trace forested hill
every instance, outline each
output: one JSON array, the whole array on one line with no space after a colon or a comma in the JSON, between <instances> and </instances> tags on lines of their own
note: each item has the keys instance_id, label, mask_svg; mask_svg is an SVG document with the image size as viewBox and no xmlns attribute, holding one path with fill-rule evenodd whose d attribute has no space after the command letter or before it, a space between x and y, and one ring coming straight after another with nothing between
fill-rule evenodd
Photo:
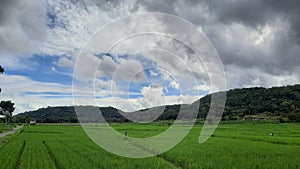
<instances>
[{"instance_id":1,"label":"forested hill","mask_svg":"<svg viewBox=\"0 0 300 169\"><path fill-rule=\"evenodd\" d=\"M227 91L227 98L226 105L223 116L223 120L258 119L276 119L280 121L289 121L300 122L300 85L293 85L295 86L278 87L268 88L268 89L259 87L251 88L235 89ZM35 119L39 122L78 122L74 108L73 107L60 106L62 107L49 107L23 113L14 116L15 121L25 122L31 119ZM128 121L118 111L118 110L112 107L101 107L100 109L104 116L108 122L124 122ZM178 112L180 109L180 105L167 105L164 112L157 120L165 120L176 119ZM207 95L199 100L200 104L198 118L203 119L205 118L209 109L211 95Z\"/></svg>"},{"instance_id":2,"label":"forested hill","mask_svg":"<svg viewBox=\"0 0 300 169\"><path fill-rule=\"evenodd\" d=\"M53 107L41 108L37 110L23 113L14 116L16 122L21 121L19 122L24 122L32 120L36 120L38 122L43 123L47 123L68 122L78 122L77 116L75 110L73 106L61 106L57 107ZM123 117L122 117L120 113L118 113L118 109L111 107L100 107L100 110L107 121L114 122L118 122L125 121L127 120Z\"/></svg>"},{"instance_id":3,"label":"forested hill","mask_svg":"<svg viewBox=\"0 0 300 169\"><path fill-rule=\"evenodd\" d=\"M268 117L273 117L277 116L280 120L295 121L300 121L300 85L293 85L293 86L266 88L259 87L251 88L235 89L227 91L227 96L225 109L223 115L224 120L247 119L268 119ZM211 95L208 95L200 99L200 103L199 116L201 117L205 116L209 108Z\"/></svg>"}]
</instances>

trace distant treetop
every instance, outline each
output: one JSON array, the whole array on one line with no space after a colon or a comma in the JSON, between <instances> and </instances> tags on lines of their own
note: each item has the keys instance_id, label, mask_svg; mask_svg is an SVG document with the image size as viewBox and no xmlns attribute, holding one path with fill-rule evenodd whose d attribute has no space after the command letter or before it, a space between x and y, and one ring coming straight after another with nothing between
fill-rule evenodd
<instances>
[{"instance_id":1,"label":"distant treetop","mask_svg":"<svg viewBox=\"0 0 300 169\"><path fill-rule=\"evenodd\" d=\"M4 69L0 64L0 74L3 74L4 73Z\"/></svg>"}]
</instances>

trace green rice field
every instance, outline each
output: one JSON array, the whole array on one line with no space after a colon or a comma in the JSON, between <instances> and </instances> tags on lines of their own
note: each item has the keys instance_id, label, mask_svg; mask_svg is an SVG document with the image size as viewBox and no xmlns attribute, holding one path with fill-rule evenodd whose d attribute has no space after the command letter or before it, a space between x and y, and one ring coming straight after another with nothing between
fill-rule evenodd
<instances>
[{"instance_id":1,"label":"green rice field","mask_svg":"<svg viewBox=\"0 0 300 169\"><path fill-rule=\"evenodd\" d=\"M112 154L101 148L87 137L81 126L57 125L47 125L25 126L18 132L0 139L0 168L7 169L27 169L46 168L71 169L76 168L80 169L105 168L126 168L130 169L137 168L145 169L166 168L190 168L199 169L203 168L220 169L232 168L241 169L267 168L290 169L295 169L300 168L300 124L285 123L279 124L246 122L248 123L221 123L211 138L203 144L199 144L198 140L202 125L195 125L185 139L174 148L160 155L153 157L139 159L135 159L123 157ZM131 137L149 137L160 133L168 128L168 125L162 125L161 123L145 124L123 123L125 124L111 124L115 129L122 133L126 130ZM271 131L274 135L270 136Z\"/></svg>"}]
</instances>

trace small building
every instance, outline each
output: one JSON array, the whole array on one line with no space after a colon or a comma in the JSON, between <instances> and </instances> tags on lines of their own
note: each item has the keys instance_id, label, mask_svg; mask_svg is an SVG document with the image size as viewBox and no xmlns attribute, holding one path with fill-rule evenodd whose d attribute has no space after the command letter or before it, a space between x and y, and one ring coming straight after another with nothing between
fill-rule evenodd
<instances>
[{"instance_id":1,"label":"small building","mask_svg":"<svg viewBox=\"0 0 300 169\"><path fill-rule=\"evenodd\" d=\"M36 125L36 120L31 120L29 123L29 125Z\"/></svg>"}]
</instances>

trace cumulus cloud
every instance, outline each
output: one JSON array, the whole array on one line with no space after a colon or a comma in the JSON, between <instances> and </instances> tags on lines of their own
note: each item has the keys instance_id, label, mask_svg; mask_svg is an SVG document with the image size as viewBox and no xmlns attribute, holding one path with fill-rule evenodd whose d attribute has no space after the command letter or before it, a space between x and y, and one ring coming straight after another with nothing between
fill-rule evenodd
<instances>
[{"instance_id":1,"label":"cumulus cloud","mask_svg":"<svg viewBox=\"0 0 300 169\"><path fill-rule=\"evenodd\" d=\"M1 1L0 10L0 50L1 54L0 59L1 64L5 65L6 67L18 69L28 68L24 65L22 65L22 60L19 58L27 57L31 57L31 55L35 53L39 53L39 48L43 42L46 36L46 20L45 16L46 12L45 8L40 1L36 0L29 1L11 0L5 0Z\"/></svg>"},{"instance_id":2,"label":"cumulus cloud","mask_svg":"<svg viewBox=\"0 0 300 169\"><path fill-rule=\"evenodd\" d=\"M65 67L74 68L74 63L75 65L74 59L72 57L68 57L64 56L64 57L59 58L57 62L57 65L61 67Z\"/></svg>"},{"instance_id":3,"label":"cumulus cloud","mask_svg":"<svg viewBox=\"0 0 300 169\"><path fill-rule=\"evenodd\" d=\"M96 78L96 74L97 72L98 66L101 61L98 57L90 53L82 53L83 56L78 58L78 59L76 62L74 70L75 70L73 75L74 79L74 80L87 81L91 82L92 81Z\"/></svg>"},{"instance_id":4,"label":"cumulus cloud","mask_svg":"<svg viewBox=\"0 0 300 169\"><path fill-rule=\"evenodd\" d=\"M112 77L114 73L118 66L118 64L110 57L105 55L102 60L99 66L99 76L102 77Z\"/></svg>"},{"instance_id":5,"label":"cumulus cloud","mask_svg":"<svg viewBox=\"0 0 300 169\"><path fill-rule=\"evenodd\" d=\"M162 105L166 102L165 101L163 97L163 87L161 85L157 84L152 84L149 86L143 87L141 91L145 100L144 100L146 105L148 105L144 107L149 107L149 105L151 105L150 107L153 107L153 105Z\"/></svg>"},{"instance_id":6,"label":"cumulus cloud","mask_svg":"<svg viewBox=\"0 0 300 169\"><path fill-rule=\"evenodd\" d=\"M177 82L173 80L173 81L170 82L170 86L175 89L179 89L180 87L180 83Z\"/></svg>"},{"instance_id":7,"label":"cumulus cloud","mask_svg":"<svg viewBox=\"0 0 300 169\"><path fill-rule=\"evenodd\" d=\"M279 17L284 17L291 26L290 35L296 35L299 41L300 35L299 27L300 23L299 14L299 10L298 6L300 5L299 1L295 0L279 1L281 0L255 0L251 1L247 0L236 0L238 1L226 0L221 2L216 0L211 1L213 2L208 3L210 7L216 14L221 21L225 22L233 22L237 21L253 27L258 27L274 21Z\"/></svg>"},{"instance_id":8,"label":"cumulus cloud","mask_svg":"<svg viewBox=\"0 0 300 169\"><path fill-rule=\"evenodd\" d=\"M219 1L215 0L211 1L205 0L200 1L166 1L154 3L147 1L141 2L148 11L155 11L166 12L180 16L190 21L206 33L218 51L225 68L234 64L241 68L240 72L242 73L244 68L253 68L258 69L263 73L268 74L275 79L286 75L293 76L298 76L292 83L299 83L299 77L296 72L300 63L299 58L299 30L299 2L296 0L281 1L241 0L232 1L232 0ZM231 87L233 85L234 81L227 81ZM268 85L262 82L262 86Z\"/></svg>"},{"instance_id":9,"label":"cumulus cloud","mask_svg":"<svg viewBox=\"0 0 300 169\"><path fill-rule=\"evenodd\" d=\"M121 59L120 63L114 73L114 75L113 79L117 81L122 81L122 80L127 81L131 81L135 82L138 81L145 80L146 76L144 72L144 69L141 63L138 61L130 59L129 60L125 59Z\"/></svg>"}]
</instances>

